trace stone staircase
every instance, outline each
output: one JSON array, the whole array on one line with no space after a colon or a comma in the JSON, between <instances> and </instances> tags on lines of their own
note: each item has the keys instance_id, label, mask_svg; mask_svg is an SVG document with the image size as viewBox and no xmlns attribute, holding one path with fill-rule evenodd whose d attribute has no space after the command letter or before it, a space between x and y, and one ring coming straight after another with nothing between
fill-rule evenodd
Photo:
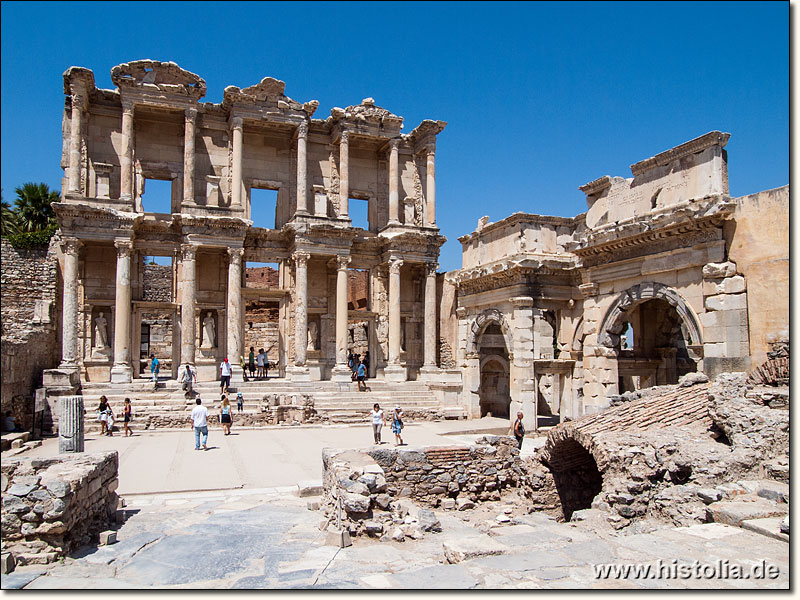
<instances>
[{"instance_id":1,"label":"stone staircase","mask_svg":"<svg viewBox=\"0 0 800 600\"><path fill-rule=\"evenodd\" d=\"M373 379L367 381L368 392L359 392L356 383L323 381L309 382L292 382L278 377L261 381L249 381L230 385L229 398L236 411L235 394L241 390L244 400L244 415L256 415L261 414L265 396L284 396L289 403L294 395L298 404L302 404L303 395L311 396L318 420L331 423L365 423L370 410L376 402L388 413L396 405L400 405L406 416L415 419L433 419L444 418L445 414L432 392L424 382L413 381L396 383ZM117 425L121 427L121 415L125 398L130 398L135 418L134 427L148 416L171 416L177 419L185 415L188 423L188 415L195 403L195 396L188 400L176 380L161 379L156 391L149 379L141 378L126 384L114 384L103 382L82 384L82 391L86 413L86 432L99 432L100 424L95 420L101 394L107 397L117 416ZM219 382L200 382L194 385L194 391L203 399L203 403L213 414L219 406L220 396Z\"/></svg>"}]
</instances>

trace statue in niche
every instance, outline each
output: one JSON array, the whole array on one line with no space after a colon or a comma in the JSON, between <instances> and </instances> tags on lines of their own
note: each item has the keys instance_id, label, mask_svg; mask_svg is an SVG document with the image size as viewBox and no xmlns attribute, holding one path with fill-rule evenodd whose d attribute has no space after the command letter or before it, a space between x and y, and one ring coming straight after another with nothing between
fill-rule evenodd
<instances>
[{"instance_id":1,"label":"statue in niche","mask_svg":"<svg viewBox=\"0 0 800 600\"><path fill-rule=\"evenodd\" d=\"M104 349L109 348L107 332L107 321L104 317L104 312L99 312L98 316L95 320L95 343L94 347L97 349Z\"/></svg>"},{"instance_id":2,"label":"statue in niche","mask_svg":"<svg viewBox=\"0 0 800 600\"><path fill-rule=\"evenodd\" d=\"M216 346L216 337L215 324L212 312L207 312L207 315L203 321L203 339L201 347L212 348Z\"/></svg>"},{"instance_id":3,"label":"statue in niche","mask_svg":"<svg viewBox=\"0 0 800 600\"><path fill-rule=\"evenodd\" d=\"M318 325L315 321L311 321L308 325L308 335L307 350L312 351L317 350L318 329Z\"/></svg>"}]
</instances>

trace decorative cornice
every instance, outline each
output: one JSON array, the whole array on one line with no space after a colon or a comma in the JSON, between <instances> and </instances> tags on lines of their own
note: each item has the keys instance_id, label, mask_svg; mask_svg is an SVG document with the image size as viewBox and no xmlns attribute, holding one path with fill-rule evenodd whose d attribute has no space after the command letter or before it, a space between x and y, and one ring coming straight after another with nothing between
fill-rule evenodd
<instances>
[{"instance_id":1,"label":"decorative cornice","mask_svg":"<svg viewBox=\"0 0 800 600\"><path fill-rule=\"evenodd\" d=\"M185 96L198 100L206 94L206 82L199 76L183 69L173 62L165 62L150 60L137 60L115 66L111 71L111 79L118 88L140 88L149 86L158 90L163 93Z\"/></svg>"},{"instance_id":2,"label":"decorative cornice","mask_svg":"<svg viewBox=\"0 0 800 600\"><path fill-rule=\"evenodd\" d=\"M712 131L708 133L647 159L638 162L630 166L633 176L637 176L653 168L660 166L665 166L686 156L700 152L710 147L715 146L725 147L730 137L730 133L723 133L719 131Z\"/></svg>"},{"instance_id":3,"label":"decorative cornice","mask_svg":"<svg viewBox=\"0 0 800 600\"><path fill-rule=\"evenodd\" d=\"M611 176L605 175L579 187L578 189L586 194L587 196L596 195L600 193L611 186Z\"/></svg>"}]
</instances>

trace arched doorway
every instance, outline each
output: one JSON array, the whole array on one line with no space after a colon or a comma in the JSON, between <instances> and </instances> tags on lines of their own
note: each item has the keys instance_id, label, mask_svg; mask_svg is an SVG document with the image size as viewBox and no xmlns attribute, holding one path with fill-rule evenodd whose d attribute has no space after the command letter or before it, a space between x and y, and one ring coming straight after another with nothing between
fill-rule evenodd
<instances>
[{"instance_id":1,"label":"arched doorway","mask_svg":"<svg viewBox=\"0 0 800 600\"><path fill-rule=\"evenodd\" d=\"M491 322L484 330L480 336L478 343L480 362L480 385L479 392L481 417L488 416L503 418L508 418L511 400L510 391L509 357L502 330L496 322Z\"/></svg>"}]
</instances>

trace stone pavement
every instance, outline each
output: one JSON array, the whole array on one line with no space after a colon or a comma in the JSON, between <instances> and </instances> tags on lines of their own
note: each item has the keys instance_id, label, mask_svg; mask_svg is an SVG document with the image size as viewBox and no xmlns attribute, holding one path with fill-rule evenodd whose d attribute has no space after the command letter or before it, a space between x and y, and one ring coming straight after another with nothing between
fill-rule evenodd
<instances>
[{"instance_id":1,"label":"stone pavement","mask_svg":"<svg viewBox=\"0 0 800 600\"><path fill-rule=\"evenodd\" d=\"M320 513L306 509L306 501L288 493L289 489L271 488L136 496L127 501L128 518L119 529L116 545L89 548L58 565L21 567L1 579L3 589L96 589L101 588L212 589L297 588L392 589L605 588L788 589L788 544L728 525L710 524L624 536L592 528L587 522L561 524L541 513L515 517L508 524L491 526L461 520L466 514L437 511L444 531L400 543L358 538L351 547L341 549L325 544L325 534L319 530ZM763 560L781 570L777 579L685 579L669 577L670 564L738 565L748 571ZM655 565L662 564L661 578L595 578L593 562ZM465 550L498 549L502 554L479 557L449 565L445 562L444 546Z\"/></svg>"}]
</instances>

